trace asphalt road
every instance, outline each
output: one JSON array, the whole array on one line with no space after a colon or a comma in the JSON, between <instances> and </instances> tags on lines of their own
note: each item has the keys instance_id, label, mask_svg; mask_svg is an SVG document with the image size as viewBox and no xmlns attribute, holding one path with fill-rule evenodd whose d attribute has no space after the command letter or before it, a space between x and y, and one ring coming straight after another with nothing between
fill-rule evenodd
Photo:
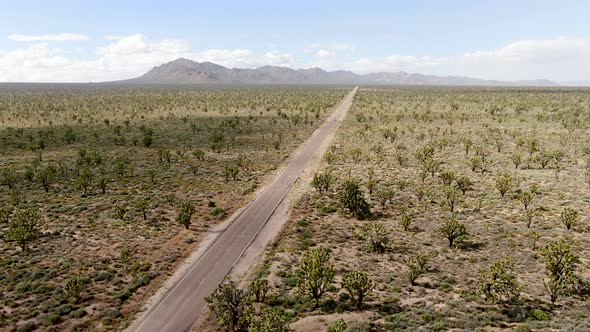
<instances>
[{"instance_id":1,"label":"asphalt road","mask_svg":"<svg viewBox=\"0 0 590 332\"><path fill-rule=\"evenodd\" d=\"M345 98L325 122L317 129L289 163L268 187L258 195L254 199L227 228L187 270L186 274L182 277L147 311L140 316L127 330L132 331L143 331L165 332L188 331L193 323L198 319L206 304L204 298L210 294L231 270L285 197L324 141L328 138L330 133L344 117L350 106L357 87L345 97Z\"/></svg>"}]
</instances>

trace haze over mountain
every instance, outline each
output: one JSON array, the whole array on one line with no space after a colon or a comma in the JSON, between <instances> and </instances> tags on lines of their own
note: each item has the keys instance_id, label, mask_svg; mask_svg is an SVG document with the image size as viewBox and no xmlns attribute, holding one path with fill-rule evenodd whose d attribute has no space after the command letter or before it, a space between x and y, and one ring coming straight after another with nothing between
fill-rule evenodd
<instances>
[{"instance_id":1,"label":"haze over mountain","mask_svg":"<svg viewBox=\"0 0 590 332\"><path fill-rule=\"evenodd\" d=\"M457 85L476 86L556 86L560 84L547 80L506 81L488 80L458 76L438 76L415 73L397 72L380 72L361 75L348 71L326 71L320 68L299 69L295 70L287 67L269 66L264 66L253 69L227 68L223 66L209 62L197 62L182 58L155 67L140 77L119 82L123 83L146 84L359 84L382 85L442 85L453 86Z\"/></svg>"}]
</instances>

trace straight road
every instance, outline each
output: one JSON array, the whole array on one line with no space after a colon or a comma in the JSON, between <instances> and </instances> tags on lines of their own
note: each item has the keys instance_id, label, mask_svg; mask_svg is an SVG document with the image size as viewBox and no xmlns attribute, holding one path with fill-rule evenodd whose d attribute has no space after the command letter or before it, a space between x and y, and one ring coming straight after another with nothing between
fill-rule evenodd
<instances>
[{"instance_id":1,"label":"straight road","mask_svg":"<svg viewBox=\"0 0 590 332\"><path fill-rule=\"evenodd\" d=\"M354 88L345 98L322 125L316 130L304 145L300 148L295 156L267 188L258 195L254 199L194 263L187 270L186 274L179 279L149 310L144 313L129 327L127 331L140 331L169 332L188 331L193 323L198 319L206 304L205 299L217 286L231 270L288 193L305 168L307 164L315 155L322 144L341 121L350 107L354 96L358 88Z\"/></svg>"}]
</instances>

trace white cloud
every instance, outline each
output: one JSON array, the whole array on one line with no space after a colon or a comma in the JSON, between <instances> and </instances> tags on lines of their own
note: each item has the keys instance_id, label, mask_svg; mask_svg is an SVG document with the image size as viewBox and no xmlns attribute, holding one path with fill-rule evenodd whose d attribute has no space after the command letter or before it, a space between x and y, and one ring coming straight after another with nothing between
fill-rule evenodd
<instances>
[{"instance_id":1,"label":"white cloud","mask_svg":"<svg viewBox=\"0 0 590 332\"><path fill-rule=\"evenodd\" d=\"M320 57L332 57L336 55L336 53L335 52L323 49L319 49L315 54L315 56Z\"/></svg>"},{"instance_id":2,"label":"white cloud","mask_svg":"<svg viewBox=\"0 0 590 332\"><path fill-rule=\"evenodd\" d=\"M389 56L378 58L361 58L349 64L351 70L363 73L378 71L402 71L441 75L459 75L501 80L514 80L544 78L560 81L566 80L583 79L590 77L590 37L572 38L561 37L552 39L516 41L496 49L468 52L458 55L439 57L394 54Z\"/></svg>"},{"instance_id":3,"label":"white cloud","mask_svg":"<svg viewBox=\"0 0 590 332\"><path fill-rule=\"evenodd\" d=\"M68 57L63 49L51 47L46 43L32 45L7 52L0 52L0 82L73 82L108 81L132 78L143 74L153 67L173 60L182 57L202 62L208 61L229 67L251 68L266 65L292 66L295 62L294 57L290 54L273 51L262 54L256 54L247 49L212 49L195 52L187 41L178 39L173 39L151 42L141 34L136 34L114 39L106 45L95 50L96 57L89 60L84 60Z\"/></svg>"},{"instance_id":4,"label":"white cloud","mask_svg":"<svg viewBox=\"0 0 590 332\"><path fill-rule=\"evenodd\" d=\"M124 38L125 38L125 36L115 35L105 35L103 38L106 40L110 41L117 40Z\"/></svg>"},{"instance_id":5,"label":"white cloud","mask_svg":"<svg viewBox=\"0 0 590 332\"><path fill-rule=\"evenodd\" d=\"M346 43L312 43L305 46L304 51L305 53L312 54L317 57L334 57L339 53L343 53L347 55L354 53L355 49L354 45Z\"/></svg>"},{"instance_id":6,"label":"white cloud","mask_svg":"<svg viewBox=\"0 0 590 332\"><path fill-rule=\"evenodd\" d=\"M516 41L495 49L473 51L444 57L397 54L380 57L363 57L345 62L336 49L355 50L350 45L342 44L329 48L324 44L306 45L306 53L312 56L308 63L291 54L275 50L260 54L247 49L212 49L195 51L187 41L179 39L151 41L140 33L128 36L112 38L105 45L95 49L95 55L89 59L78 59L65 49L54 47L47 43L34 43L9 51L0 51L0 81L74 82L105 81L131 78L143 74L154 66L182 57L198 61L208 61L232 68L252 68L264 65L286 66L297 68L319 67L329 70L343 69L361 73L384 71L402 71L441 75L462 75L490 79L511 80L545 78L560 81L589 79L590 75L590 37L569 38L565 37L543 40L528 40Z\"/></svg>"},{"instance_id":7,"label":"white cloud","mask_svg":"<svg viewBox=\"0 0 590 332\"><path fill-rule=\"evenodd\" d=\"M70 33L62 33L60 34L33 35L13 34L9 35L8 38L15 41L26 42L54 41L83 41L91 39L86 35L82 34Z\"/></svg>"},{"instance_id":8,"label":"white cloud","mask_svg":"<svg viewBox=\"0 0 590 332\"><path fill-rule=\"evenodd\" d=\"M293 55L286 53L282 53L278 51L272 51L264 54L262 58L263 59L262 63L259 63L258 66L263 65L283 66L287 66L291 67L295 65L296 61L295 57Z\"/></svg>"}]
</instances>

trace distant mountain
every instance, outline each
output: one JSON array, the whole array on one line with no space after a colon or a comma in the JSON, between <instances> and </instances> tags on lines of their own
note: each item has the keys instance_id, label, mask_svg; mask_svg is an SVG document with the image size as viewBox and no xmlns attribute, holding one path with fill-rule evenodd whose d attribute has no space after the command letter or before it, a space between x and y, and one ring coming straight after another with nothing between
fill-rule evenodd
<instances>
[{"instance_id":1,"label":"distant mountain","mask_svg":"<svg viewBox=\"0 0 590 332\"><path fill-rule=\"evenodd\" d=\"M439 85L456 86L460 85L473 86L558 86L559 84L546 80L518 81L496 81L457 76L438 76L401 72L383 72L361 75L348 71L326 71L320 68L300 69L295 70L287 67L265 66L254 69L247 69L229 68L209 62L201 63L181 58L155 67L140 77L119 82L123 83L146 84L356 84L379 85Z\"/></svg>"}]
</instances>

